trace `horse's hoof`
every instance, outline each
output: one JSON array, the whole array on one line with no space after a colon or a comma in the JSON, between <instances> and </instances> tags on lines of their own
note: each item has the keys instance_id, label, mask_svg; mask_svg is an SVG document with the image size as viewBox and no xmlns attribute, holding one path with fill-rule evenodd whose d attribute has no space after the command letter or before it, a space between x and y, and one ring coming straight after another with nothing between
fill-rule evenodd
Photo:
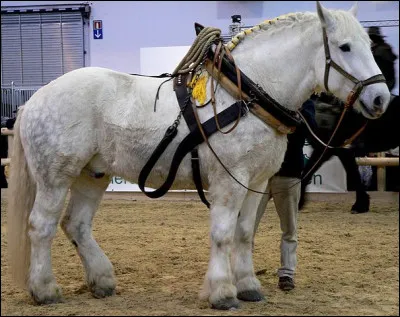
<instances>
[{"instance_id":1,"label":"horse's hoof","mask_svg":"<svg viewBox=\"0 0 400 317\"><path fill-rule=\"evenodd\" d=\"M36 293L35 295L31 290L30 294L33 300L36 305L46 305L59 303L63 303L64 301L64 300L61 294L61 291L57 291L56 295L50 296L39 297Z\"/></svg>"},{"instance_id":2,"label":"horse's hoof","mask_svg":"<svg viewBox=\"0 0 400 317\"><path fill-rule=\"evenodd\" d=\"M228 299L223 299L218 301L218 302L212 304L211 306L213 309L224 310L234 310L239 308L239 301L235 298L226 298Z\"/></svg>"},{"instance_id":3,"label":"horse's hoof","mask_svg":"<svg viewBox=\"0 0 400 317\"><path fill-rule=\"evenodd\" d=\"M246 290L248 291L243 291L238 293L237 296L238 299L245 301L256 302L260 301L265 300L265 298L263 294L256 290Z\"/></svg>"},{"instance_id":4,"label":"horse's hoof","mask_svg":"<svg viewBox=\"0 0 400 317\"><path fill-rule=\"evenodd\" d=\"M365 213L369 211L370 207L370 196L366 193L365 193L357 196L356 202L353 205L351 209L351 213L354 214Z\"/></svg>"},{"instance_id":5,"label":"horse's hoof","mask_svg":"<svg viewBox=\"0 0 400 317\"><path fill-rule=\"evenodd\" d=\"M98 298L103 298L115 295L115 288L105 288L93 287L91 288L91 292L93 296L93 297Z\"/></svg>"},{"instance_id":6,"label":"horse's hoof","mask_svg":"<svg viewBox=\"0 0 400 317\"><path fill-rule=\"evenodd\" d=\"M366 213L370 210L366 209L358 208L353 207L351 211L351 214L357 214Z\"/></svg>"},{"instance_id":7,"label":"horse's hoof","mask_svg":"<svg viewBox=\"0 0 400 317\"><path fill-rule=\"evenodd\" d=\"M351 213L354 214L356 214L365 213L369 211L369 203L367 204L359 204L355 203L352 207L351 209Z\"/></svg>"}]
</instances>

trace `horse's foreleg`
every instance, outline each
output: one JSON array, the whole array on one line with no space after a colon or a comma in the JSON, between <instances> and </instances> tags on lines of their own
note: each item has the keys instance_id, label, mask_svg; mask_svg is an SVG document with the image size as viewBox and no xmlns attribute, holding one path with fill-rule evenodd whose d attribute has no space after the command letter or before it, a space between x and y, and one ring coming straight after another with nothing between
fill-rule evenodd
<instances>
[{"instance_id":1,"label":"horse's foreleg","mask_svg":"<svg viewBox=\"0 0 400 317\"><path fill-rule=\"evenodd\" d=\"M258 222L260 221L261 217L265 210L266 202L261 205L260 202L263 196L263 195L249 191L248 191L239 215L236 227L235 238L235 245L232 260L232 267L236 283L237 293L237 298L246 301L259 301L265 299L261 292L261 285L254 273L254 269L252 255L253 240L254 240L256 220L257 216L259 216ZM254 189L261 191L265 191L267 182L266 180L259 186L255 186ZM264 210L258 214L259 208L264 208Z\"/></svg>"},{"instance_id":2,"label":"horse's foreleg","mask_svg":"<svg viewBox=\"0 0 400 317\"><path fill-rule=\"evenodd\" d=\"M62 294L61 289L56 282L52 271L51 256L51 247L57 228L68 190L68 185L56 187L44 187L40 182L37 186L37 191L34 205L29 218L29 233L31 245L30 268L28 280L28 288L32 297L37 304L45 304L54 303L62 301Z\"/></svg>"},{"instance_id":3,"label":"horse's foreleg","mask_svg":"<svg viewBox=\"0 0 400 317\"><path fill-rule=\"evenodd\" d=\"M108 296L113 295L116 286L112 264L92 236L92 220L110 180L107 176L101 179L95 179L82 173L81 176L75 181L71 188L71 198L64 217L61 224L63 230L69 239L75 246L83 264L85 269L87 285L95 298L102 298Z\"/></svg>"},{"instance_id":4,"label":"horse's foreleg","mask_svg":"<svg viewBox=\"0 0 400 317\"><path fill-rule=\"evenodd\" d=\"M207 298L212 307L218 309L226 310L239 307L239 303L236 297L238 292L233 284L233 277L230 260L232 247L238 215L243 203L247 191L228 176L225 180L218 179L218 184L210 187L212 202L210 210L211 217L210 230L211 246L209 266L206 274L202 291L200 295L203 300Z\"/></svg>"}]
</instances>

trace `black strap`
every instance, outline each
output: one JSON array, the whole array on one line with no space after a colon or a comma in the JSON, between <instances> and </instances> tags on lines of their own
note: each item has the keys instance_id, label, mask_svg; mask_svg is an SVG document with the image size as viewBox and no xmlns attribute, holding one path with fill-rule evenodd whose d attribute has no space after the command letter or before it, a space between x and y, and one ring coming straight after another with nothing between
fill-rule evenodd
<instances>
[{"instance_id":1,"label":"black strap","mask_svg":"<svg viewBox=\"0 0 400 317\"><path fill-rule=\"evenodd\" d=\"M178 75L174 80L174 88L179 105L185 120L188 126L190 131L194 131L197 127L197 123L191 105L190 95L187 90L186 83L187 75Z\"/></svg>"},{"instance_id":2,"label":"black strap","mask_svg":"<svg viewBox=\"0 0 400 317\"><path fill-rule=\"evenodd\" d=\"M187 75L179 75L174 81L175 92L184 118L188 126L190 131L193 132L197 127L197 123L193 112L193 108L191 105L190 95L186 87ZM193 180L199 196L202 202L210 209L210 204L207 200L204 193L203 185L201 180L199 158L198 151L195 147L191 152L192 168L192 172Z\"/></svg>"},{"instance_id":3,"label":"black strap","mask_svg":"<svg viewBox=\"0 0 400 317\"><path fill-rule=\"evenodd\" d=\"M163 73L159 75L146 75L134 73L132 74L128 74L134 76L146 77L157 78L174 77L172 74L167 73Z\"/></svg>"},{"instance_id":4,"label":"black strap","mask_svg":"<svg viewBox=\"0 0 400 317\"><path fill-rule=\"evenodd\" d=\"M161 187L151 192L147 192L145 189L145 183L152 169L168 145L176 135L178 126L174 125L168 128L163 139L157 147L146 164L141 171L139 176L138 183L140 189L145 195L151 198L158 198L163 196L169 190L172 185L181 162L188 152L193 150L198 145L204 142L203 137L198 127L197 127L186 136L179 145L173 157L169 173L165 182L161 186ZM224 127L236 120L241 110L241 116L245 116L247 107L242 101L238 101L217 115L221 127ZM202 124L205 133L207 137L213 134L217 129L215 118L211 118Z\"/></svg>"},{"instance_id":5,"label":"black strap","mask_svg":"<svg viewBox=\"0 0 400 317\"><path fill-rule=\"evenodd\" d=\"M210 208L210 204L206 198L203 188L200 172L200 166L199 161L198 150L196 146L191 152L192 172L193 180L195 184L198 194L201 200L207 207L208 208Z\"/></svg>"}]
</instances>

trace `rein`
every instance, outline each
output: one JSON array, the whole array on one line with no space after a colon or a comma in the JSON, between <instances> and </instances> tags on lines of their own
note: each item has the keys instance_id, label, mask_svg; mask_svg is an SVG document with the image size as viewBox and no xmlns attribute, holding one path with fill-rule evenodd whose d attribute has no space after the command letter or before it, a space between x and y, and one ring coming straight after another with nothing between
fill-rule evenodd
<instances>
[{"instance_id":1,"label":"rein","mask_svg":"<svg viewBox=\"0 0 400 317\"><path fill-rule=\"evenodd\" d=\"M346 139L344 143L340 146L330 146L320 139L312 129L306 119L300 111L299 110L299 115L302 119L307 128L312 136L321 144L326 147L330 149L333 149L348 148L357 137L363 132L366 127L368 123L369 122L365 122L363 126L354 133L350 138ZM339 124L337 124L335 131L336 131Z\"/></svg>"}]
</instances>

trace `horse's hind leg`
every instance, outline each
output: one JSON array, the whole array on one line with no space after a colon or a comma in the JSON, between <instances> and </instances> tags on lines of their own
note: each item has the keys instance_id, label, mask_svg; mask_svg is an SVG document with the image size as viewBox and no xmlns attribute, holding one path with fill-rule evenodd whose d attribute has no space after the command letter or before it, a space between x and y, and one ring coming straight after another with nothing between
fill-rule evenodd
<instances>
[{"instance_id":1,"label":"horse's hind leg","mask_svg":"<svg viewBox=\"0 0 400 317\"><path fill-rule=\"evenodd\" d=\"M34 206L29 218L29 233L31 245L30 268L28 279L28 288L32 297L37 304L46 304L60 302L62 299L61 289L56 283L52 270L51 261L51 245L57 229L58 224L63 208L69 185L66 184L58 187L45 187L39 183L37 189Z\"/></svg>"},{"instance_id":2,"label":"horse's hind leg","mask_svg":"<svg viewBox=\"0 0 400 317\"><path fill-rule=\"evenodd\" d=\"M116 287L112 264L92 236L92 220L110 180L108 176L100 179L95 179L88 175L83 171L80 177L78 177L71 187L71 197L65 215L62 220L61 225L63 230L69 239L76 248L85 269L87 284L94 297L101 298L113 295Z\"/></svg>"}]
</instances>

